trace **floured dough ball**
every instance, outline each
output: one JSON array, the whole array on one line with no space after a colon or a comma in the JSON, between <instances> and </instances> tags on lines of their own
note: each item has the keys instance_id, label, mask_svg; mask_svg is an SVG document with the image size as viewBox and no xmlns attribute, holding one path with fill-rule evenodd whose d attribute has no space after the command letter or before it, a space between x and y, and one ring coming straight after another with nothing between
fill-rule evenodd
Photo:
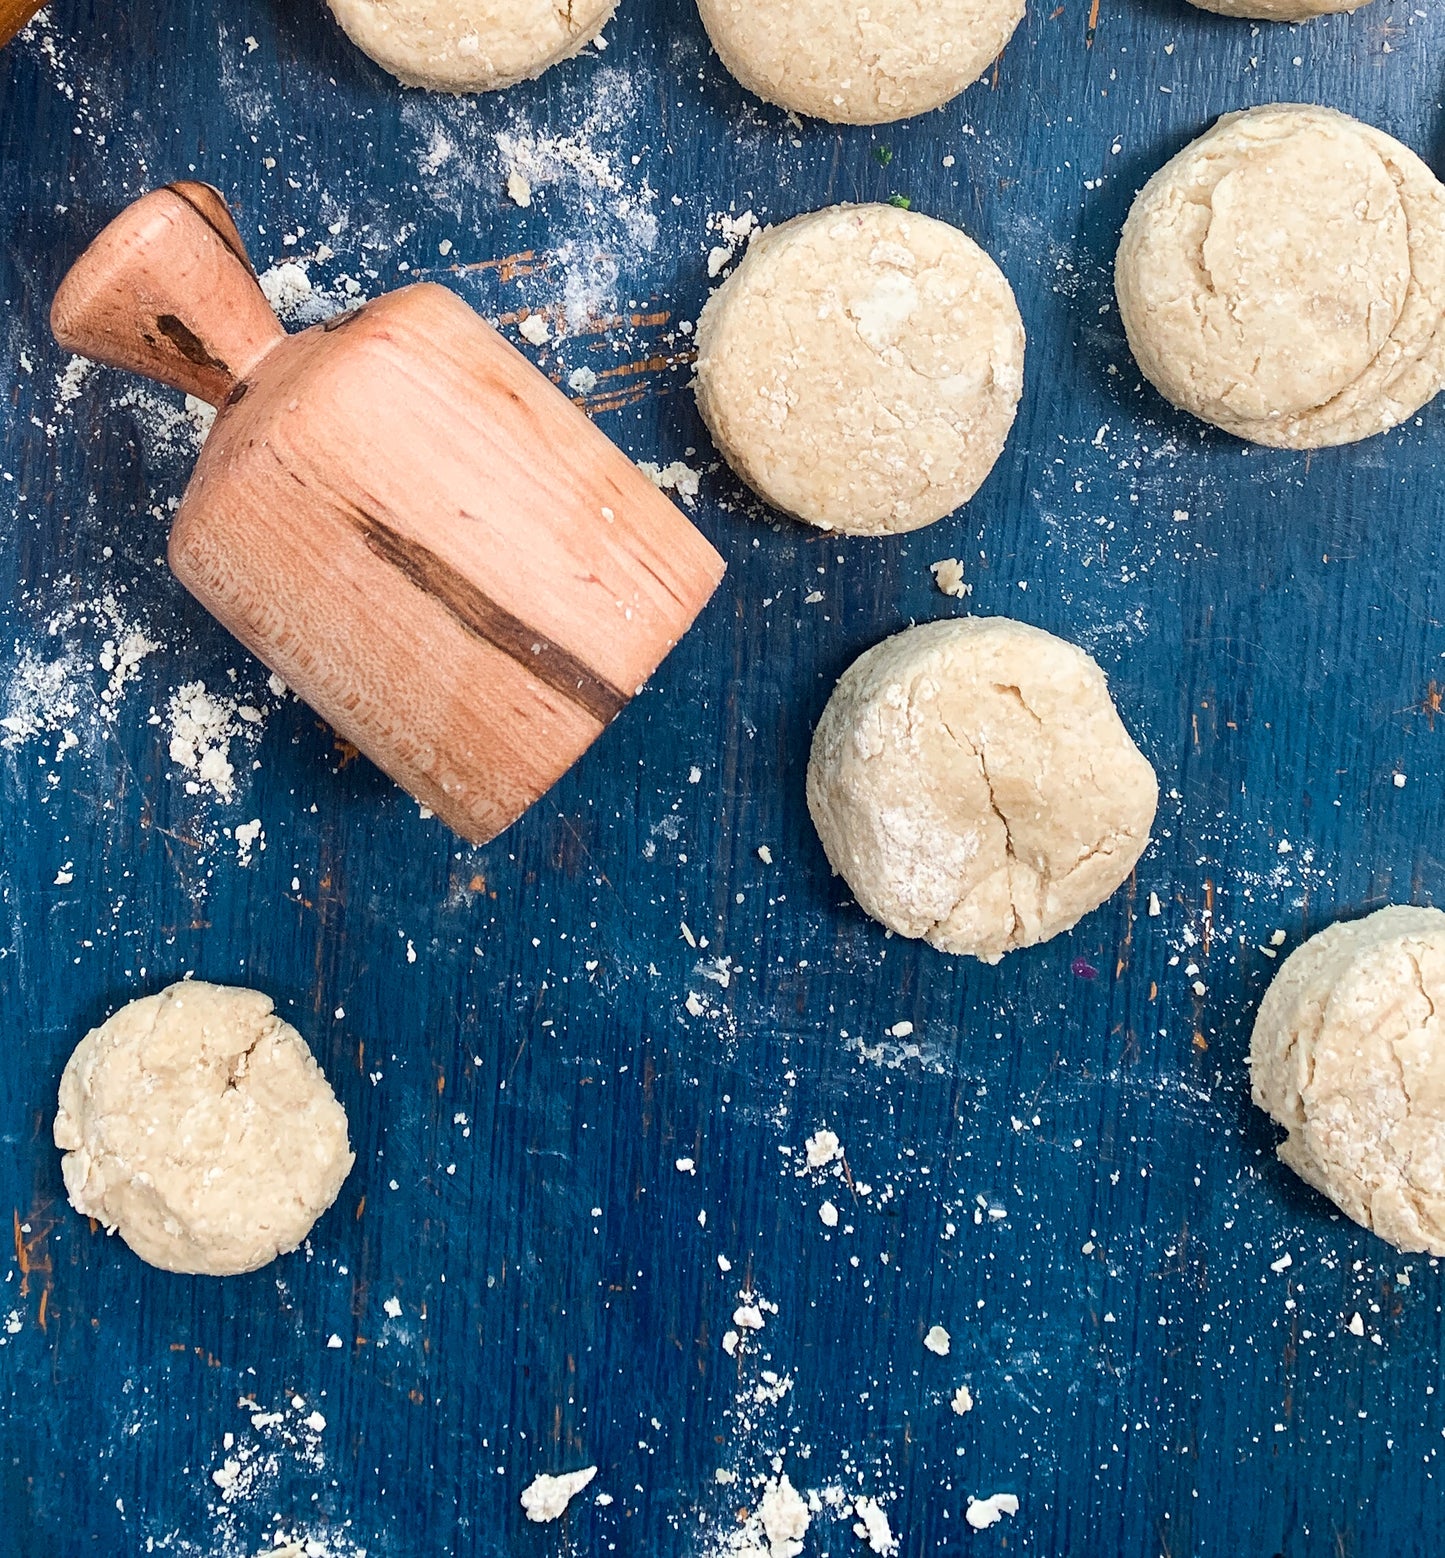
<instances>
[{"instance_id":1,"label":"floured dough ball","mask_svg":"<svg viewBox=\"0 0 1445 1558\"><path fill-rule=\"evenodd\" d=\"M1445 1256L1445 913L1433 908L1389 907L1354 922L1335 924L1306 941L1283 964L1261 1003L1249 1048L1253 1097L1289 1134L1278 1150L1281 1160L1353 1219L1401 1250Z\"/></svg>"},{"instance_id":2,"label":"floured dough ball","mask_svg":"<svg viewBox=\"0 0 1445 1558\"><path fill-rule=\"evenodd\" d=\"M599 33L616 9L617 0L328 0L335 17L356 46L407 85L454 93L482 92L508 87L541 74L549 67L577 53Z\"/></svg>"},{"instance_id":3,"label":"floured dough ball","mask_svg":"<svg viewBox=\"0 0 1445 1558\"><path fill-rule=\"evenodd\" d=\"M1225 117L1160 170L1138 195L1125 223L1116 265L1116 290L1129 343L1145 376L1173 403L1244 439L1284 448L1313 448L1351 442L1391 428L1418 410L1445 381L1445 190L1418 156L1382 132L1330 109L1304 105L1272 105Z\"/></svg>"},{"instance_id":4,"label":"floured dough ball","mask_svg":"<svg viewBox=\"0 0 1445 1558\"><path fill-rule=\"evenodd\" d=\"M942 106L976 80L1004 48L1025 12L1023 0L857 0L698 0L702 18L714 46L727 69L748 89L771 103L836 123L873 124L903 119Z\"/></svg>"},{"instance_id":5,"label":"floured dough ball","mask_svg":"<svg viewBox=\"0 0 1445 1558\"><path fill-rule=\"evenodd\" d=\"M1156 776L1118 718L1102 671L1085 652L1039 629L1004 618L965 618L910 628L863 654L840 679L815 733L807 776L808 805L828 857L867 913L901 935L925 939L940 950L997 962L1007 952L1042 942L1072 927L1124 882L1147 844L1157 802Z\"/></svg>"},{"instance_id":6,"label":"floured dough ball","mask_svg":"<svg viewBox=\"0 0 1445 1558\"><path fill-rule=\"evenodd\" d=\"M185 981L126 1005L79 1042L62 1075L54 1133L69 1199L76 1210L117 1232L140 1258L167 1271L220 1275L248 1272L297 1247L334 1200L352 1165L345 1114L301 1036L274 1013L272 1000L257 991Z\"/></svg>"},{"instance_id":7,"label":"floured dough ball","mask_svg":"<svg viewBox=\"0 0 1445 1558\"><path fill-rule=\"evenodd\" d=\"M963 233L939 221L884 205L838 206L793 220L758 237L734 274L710 299L699 320L696 386L699 407L719 449L739 476L773 506L824 529L874 535L914 530L947 515L975 494L1003 449L1021 393L1025 334L1008 281L988 255Z\"/></svg>"},{"instance_id":8,"label":"floured dough ball","mask_svg":"<svg viewBox=\"0 0 1445 1558\"><path fill-rule=\"evenodd\" d=\"M1353 11L1369 3L1369 0L1190 0L1196 7L1219 15L1265 21L1296 22L1309 20L1319 16Z\"/></svg>"}]
</instances>

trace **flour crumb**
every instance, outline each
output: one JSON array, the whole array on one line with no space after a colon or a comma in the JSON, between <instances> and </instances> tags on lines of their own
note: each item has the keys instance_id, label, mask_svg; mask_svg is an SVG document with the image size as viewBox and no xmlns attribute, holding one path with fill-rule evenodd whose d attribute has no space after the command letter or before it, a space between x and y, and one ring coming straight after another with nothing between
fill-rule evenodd
<instances>
[{"instance_id":1,"label":"flour crumb","mask_svg":"<svg viewBox=\"0 0 1445 1558\"><path fill-rule=\"evenodd\" d=\"M1019 1508L1019 1500L1014 1494L1000 1493L983 1499L969 1495L965 1518L969 1526L976 1530L988 1529L999 1522L1004 1515L1015 1516Z\"/></svg>"},{"instance_id":2,"label":"flour crumb","mask_svg":"<svg viewBox=\"0 0 1445 1558\"><path fill-rule=\"evenodd\" d=\"M805 1144L807 1166L814 1170L824 1168L834 1161L843 1157L843 1150L839 1137L831 1130L823 1128L808 1138Z\"/></svg>"},{"instance_id":3,"label":"flour crumb","mask_svg":"<svg viewBox=\"0 0 1445 1558\"><path fill-rule=\"evenodd\" d=\"M79 398L84 381L96 364L82 356L72 356L57 379L56 386L56 400L58 406L66 406Z\"/></svg>"},{"instance_id":4,"label":"flour crumb","mask_svg":"<svg viewBox=\"0 0 1445 1558\"><path fill-rule=\"evenodd\" d=\"M758 1516L769 1543L770 1558L797 1558L803 1551L803 1539L811 1521L807 1504L794 1488L787 1474L783 1473L777 1480L768 1482L758 1508Z\"/></svg>"},{"instance_id":5,"label":"flour crumb","mask_svg":"<svg viewBox=\"0 0 1445 1558\"><path fill-rule=\"evenodd\" d=\"M830 1200L826 1200L818 1207L818 1215L823 1224L829 1228L837 1228L839 1221L839 1213L837 1208Z\"/></svg>"},{"instance_id":6,"label":"flour crumb","mask_svg":"<svg viewBox=\"0 0 1445 1558\"><path fill-rule=\"evenodd\" d=\"M521 1503L528 1519L536 1523L548 1523L559 1519L565 1511L571 1499L585 1488L596 1476L597 1469L595 1465L574 1472L556 1476L545 1474L538 1475L521 1494Z\"/></svg>"},{"instance_id":7,"label":"flour crumb","mask_svg":"<svg viewBox=\"0 0 1445 1558\"><path fill-rule=\"evenodd\" d=\"M759 224L753 212L749 210L736 217L723 213L715 213L708 218L707 228L721 237L720 244L710 249L708 257L708 277L714 280L759 230Z\"/></svg>"},{"instance_id":8,"label":"flour crumb","mask_svg":"<svg viewBox=\"0 0 1445 1558\"><path fill-rule=\"evenodd\" d=\"M951 1337L945 1328L935 1323L924 1336L923 1344L926 1349L939 1357L943 1357L949 1354L951 1346Z\"/></svg>"},{"instance_id":9,"label":"flour crumb","mask_svg":"<svg viewBox=\"0 0 1445 1558\"><path fill-rule=\"evenodd\" d=\"M947 558L930 564L930 569L936 586L941 593L959 599L964 599L972 592L972 586L965 582L962 563L956 558Z\"/></svg>"},{"instance_id":10,"label":"flour crumb","mask_svg":"<svg viewBox=\"0 0 1445 1558\"><path fill-rule=\"evenodd\" d=\"M307 269L296 261L285 261L262 272L258 278L261 289L272 309L284 319L297 312L313 292L313 285Z\"/></svg>"},{"instance_id":11,"label":"flour crumb","mask_svg":"<svg viewBox=\"0 0 1445 1558\"><path fill-rule=\"evenodd\" d=\"M584 366L571 372L568 378L568 387L573 393L584 396L594 392L599 381L596 372L590 368Z\"/></svg>"},{"instance_id":12,"label":"flour crumb","mask_svg":"<svg viewBox=\"0 0 1445 1558\"><path fill-rule=\"evenodd\" d=\"M739 1330L760 1331L764 1325L764 1319L760 1309L756 1304L745 1302L736 1307L732 1317L733 1323Z\"/></svg>"},{"instance_id":13,"label":"flour crumb","mask_svg":"<svg viewBox=\"0 0 1445 1558\"><path fill-rule=\"evenodd\" d=\"M533 202L533 194L531 182L520 170L512 169L508 174L506 186L508 196L514 204L523 209L530 208Z\"/></svg>"},{"instance_id":14,"label":"flour crumb","mask_svg":"<svg viewBox=\"0 0 1445 1558\"><path fill-rule=\"evenodd\" d=\"M392 1318L400 1318L402 1314L402 1306L398 1298L394 1296L384 1301L383 1308L386 1315Z\"/></svg>"},{"instance_id":15,"label":"flour crumb","mask_svg":"<svg viewBox=\"0 0 1445 1558\"><path fill-rule=\"evenodd\" d=\"M1358 1311L1352 1315L1346 1327L1351 1334L1357 1337L1363 1337L1365 1333L1365 1327L1362 1317Z\"/></svg>"},{"instance_id":16,"label":"flour crumb","mask_svg":"<svg viewBox=\"0 0 1445 1558\"><path fill-rule=\"evenodd\" d=\"M673 491L686 506L692 507L698 497L702 473L678 459L663 468L652 462L640 462L639 468L655 486L664 491Z\"/></svg>"},{"instance_id":17,"label":"flour crumb","mask_svg":"<svg viewBox=\"0 0 1445 1558\"><path fill-rule=\"evenodd\" d=\"M551 339L551 327L546 317L539 313L531 313L519 324L519 333L531 344L538 347L546 345Z\"/></svg>"},{"instance_id":18,"label":"flour crumb","mask_svg":"<svg viewBox=\"0 0 1445 1558\"><path fill-rule=\"evenodd\" d=\"M679 1157L675 1162L675 1168L677 1172L689 1175L695 1175L696 1171L695 1161L690 1157Z\"/></svg>"},{"instance_id":19,"label":"flour crumb","mask_svg":"<svg viewBox=\"0 0 1445 1558\"><path fill-rule=\"evenodd\" d=\"M229 700L214 698L208 694L203 681L182 684L171 697L168 707L170 738L168 751L172 763L193 777L184 786L188 793L195 794L207 788L225 801L231 800L235 793L234 770L229 758L230 739L234 732L235 706Z\"/></svg>"},{"instance_id":20,"label":"flour crumb","mask_svg":"<svg viewBox=\"0 0 1445 1558\"><path fill-rule=\"evenodd\" d=\"M959 1416L964 1416L972 1410L975 1404L971 1391L967 1385L960 1385L953 1395L951 1402L952 1411Z\"/></svg>"},{"instance_id":21,"label":"flour crumb","mask_svg":"<svg viewBox=\"0 0 1445 1558\"><path fill-rule=\"evenodd\" d=\"M238 861L241 866L248 866L251 862L253 849L257 847L264 851L265 843L263 826L259 819L254 819L250 822L238 825L234 831L234 837L238 852Z\"/></svg>"},{"instance_id":22,"label":"flour crumb","mask_svg":"<svg viewBox=\"0 0 1445 1558\"><path fill-rule=\"evenodd\" d=\"M854 1534L867 1541L872 1552L887 1558L897 1551L898 1543L891 1530L887 1515L875 1499L864 1497L855 1502L855 1513L858 1519L854 1526Z\"/></svg>"},{"instance_id":23,"label":"flour crumb","mask_svg":"<svg viewBox=\"0 0 1445 1558\"><path fill-rule=\"evenodd\" d=\"M763 864L771 866L774 862L772 851L768 845L760 845L757 850L757 854L759 859Z\"/></svg>"}]
</instances>

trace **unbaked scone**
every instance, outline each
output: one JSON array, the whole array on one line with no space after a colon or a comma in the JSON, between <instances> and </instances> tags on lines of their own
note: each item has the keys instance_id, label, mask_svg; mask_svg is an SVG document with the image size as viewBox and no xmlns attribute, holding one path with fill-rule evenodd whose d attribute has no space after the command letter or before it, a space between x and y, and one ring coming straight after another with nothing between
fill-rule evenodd
<instances>
[{"instance_id":1,"label":"unbaked scone","mask_svg":"<svg viewBox=\"0 0 1445 1558\"><path fill-rule=\"evenodd\" d=\"M301 1036L274 1013L270 998L252 990L187 981L128 1004L80 1041L62 1075L54 1134L72 1207L119 1235L141 1259L168 1271L220 1275L248 1272L297 1247L334 1200L352 1164L345 1113Z\"/></svg>"},{"instance_id":2,"label":"unbaked scone","mask_svg":"<svg viewBox=\"0 0 1445 1558\"><path fill-rule=\"evenodd\" d=\"M1351 442L1394 427L1433 398L1445 379L1445 190L1420 158L1386 134L1328 108L1279 103L1224 117L1152 177L1134 202L1124 227L1116 265L1116 290L1128 341L1145 376L1173 403L1242 438L1279 448L1314 448Z\"/></svg>"},{"instance_id":3,"label":"unbaked scone","mask_svg":"<svg viewBox=\"0 0 1445 1558\"><path fill-rule=\"evenodd\" d=\"M698 0L703 22L722 62L743 86L763 99L796 112L837 123L874 124L907 118L942 106L979 78L1008 42L1026 11L1022 0L852 0Z\"/></svg>"},{"instance_id":4,"label":"unbaked scone","mask_svg":"<svg viewBox=\"0 0 1445 1558\"><path fill-rule=\"evenodd\" d=\"M1301 22L1325 15L1352 12L1368 4L1371 0L1190 0L1196 7L1219 15L1263 21L1286 22Z\"/></svg>"},{"instance_id":5,"label":"unbaked scone","mask_svg":"<svg viewBox=\"0 0 1445 1558\"><path fill-rule=\"evenodd\" d=\"M1251 1039L1249 1060L1254 1101L1289 1133L1277 1151L1282 1161L1355 1220L1401 1250L1445 1255L1445 913L1433 908L1388 907L1355 922L1334 924L1305 942L1286 960L1263 998Z\"/></svg>"},{"instance_id":6,"label":"unbaked scone","mask_svg":"<svg viewBox=\"0 0 1445 1558\"><path fill-rule=\"evenodd\" d=\"M1148 842L1158 796L1155 774L1119 719L1100 667L1080 649L1041 630L1006 618L962 618L910 628L867 651L841 677L815 732L807 775L808 806L830 862L868 914L901 935L925 939L940 950L997 962L1008 951L1036 944L1071 928L1125 881Z\"/></svg>"},{"instance_id":7,"label":"unbaked scone","mask_svg":"<svg viewBox=\"0 0 1445 1558\"><path fill-rule=\"evenodd\" d=\"M698 321L696 387L699 408L720 451L740 477L772 506L824 529L876 535L913 530L948 515L974 495L1003 449L1021 395L1025 336L1009 282L988 255L962 232L942 222L886 205L836 206L794 220L758 236L736 271L712 296Z\"/></svg>"},{"instance_id":8,"label":"unbaked scone","mask_svg":"<svg viewBox=\"0 0 1445 1558\"><path fill-rule=\"evenodd\" d=\"M328 0L335 17L355 45L406 85L457 94L501 89L535 77L553 65L577 53L598 34L615 11L618 0Z\"/></svg>"}]
</instances>

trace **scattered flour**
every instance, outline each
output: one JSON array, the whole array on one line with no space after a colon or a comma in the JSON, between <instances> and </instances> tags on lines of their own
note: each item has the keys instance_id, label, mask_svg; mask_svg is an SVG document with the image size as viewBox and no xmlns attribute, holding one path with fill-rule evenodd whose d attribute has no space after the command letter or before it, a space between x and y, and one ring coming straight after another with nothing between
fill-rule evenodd
<instances>
[{"instance_id":1,"label":"scattered flour","mask_svg":"<svg viewBox=\"0 0 1445 1558\"><path fill-rule=\"evenodd\" d=\"M57 380L56 389L57 406L64 407L79 398L84 380L96 365L89 360L79 356L72 356Z\"/></svg>"},{"instance_id":2,"label":"scattered flour","mask_svg":"<svg viewBox=\"0 0 1445 1558\"><path fill-rule=\"evenodd\" d=\"M16 643L15 659L8 672L0 699L0 747L13 750L42 737L58 736L55 759L82 744L79 732L91 727L102 736L115 726L128 687L139 678L142 661L161 647L139 623L129 617L114 592L53 613L31 643ZM57 652L48 655L39 648L47 640L56 640ZM85 640L100 636L99 647L86 648ZM105 674L105 682L97 686L96 671Z\"/></svg>"},{"instance_id":3,"label":"scattered flour","mask_svg":"<svg viewBox=\"0 0 1445 1558\"><path fill-rule=\"evenodd\" d=\"M229 759L231 737L239 732L235 700L211 697L202 681L185 683L173 693L168 705L169 755L172 762L192 776L184 785L188 794L197 794L205 787L227 802L235 795L234 769Z\"/></svg>"},{"instance_id":4,"label":"scattered flour","mask_svg":"<svg viewBox=\"0 0 1445 1558\"><path fill-rule=\"evenodd\" d=\"M125 380L125 386L112 403L131 414L145 447L148 459L154 464L182 466L198 453L214 422L215 409L191 394L181 395L162 386Z\"/></svg>"},{"instance_id":5,"label":"scattered flour","mask_svg":"<svg viewBox=\"0 0 1445 1558\"><path fill-rule=\"evenodd\" d=\"M358 305L362 298L363 289L358 279L343 273L330 285L317 285L308 268L314 261L295 259L281 262L262 272L258 278L262 291L282 322L294 328L304 328L322 322Z\"/></svg>"},{"instance_id":6,"label":"scattered flour","mask_svg":"<svg viewBox=\"0 0 1445 1558\"><path fill-rule=\"evenodd\" d=\"M866 1540L873 1553L888 1558L897 1551L898 1543L891 1530L887 1515L875 1499L865 1497L856 1501L855 1510L858 1520L854 1527L855 1534L860 1538Z\"/></svg>"},{"instance_id":7,"label":"scattered flour","mask_svg":"<svg viewBox=\"0 0 1445 1558\"><path fill-rule=\"evenodd\" d=\"M770 1558L797 1558L803 1551L803 1539L811 1522L808 1505L796 1490L785 1471L776 1481L769 1481L758 1507L757 1514L768 1541Z\"/></svg>"},{"instance_id":8,"label":"scattered flour","mask_svg":"<svg viewBox=\"0 0 1445 1558\"><path fill-rule=\"evenodd\" d=\"M563 1515L571 1499L595 1478L597 1469L595 1465L574 1472L555 1476L546 1474L538 1475L521 1494L521 1502L528 1520L538 1523L554 1522Z\"/></svg>"},{"instance_id":9,"label":"scattered flour","mask_svg":"<svg viewBox=\"0 0 1445 1558\"><path fill-rule=\"evenodd\" d=\"M259 847L263 852L266 846L263 827L259 819L255 819L250 822L239 825L234 829L234 837L237 847L239 864L244 867L251 863L253 849Z\"/></svg>"},{"instance_id":10,"label":"scattered flour","mask_svg":"<svg viewBox=\"0 0 1445 1558\"><path fill-rule=\"evenodd\" d=\"M752 210L748 210L739 216L718 212L708 216L707 229L720 237L721 242L710 250L708 257L708 276L715 279L761 228Z\"/></svg>"}]
</instances>

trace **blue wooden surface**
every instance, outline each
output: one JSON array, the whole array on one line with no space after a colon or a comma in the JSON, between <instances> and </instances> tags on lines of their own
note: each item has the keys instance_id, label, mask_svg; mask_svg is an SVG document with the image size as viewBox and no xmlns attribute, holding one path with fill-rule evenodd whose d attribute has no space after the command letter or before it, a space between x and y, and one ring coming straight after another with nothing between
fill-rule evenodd
<instances>
[{"instance_id":1,"label":"blue wooden surface","mask_svg":"<svg viewBox=\"0 0 1445 1558\"><path fill-rule=\"evenodd\" d=\"M284 1528L336 1553L713 1555L779 1454L799 1488L839 1483L883 1501L904 1553L1405 1555L1439 1552L1441 1273L1346 1224L1273 1161L1274 1131L1251 1110L1242 1059L1275 928L1296 940L1339 914L1443 893L1439 409L1369 444L1307 456L1247 448L1172 412L1138 381L1111 301L1111 251L1134 188L1220 111L1278 99L1326 101L1388 129L1432 160L1441 149L1441 12L1390 3L1295 30L1214 19L1169 0L1105 0L1091 48L1081 0L1032 10L996 73L942 113L874 132L802 125L747 99L712 58L689 0L624 0L609 46L504 97L457 103L402 91L348 46L316 0L55 4L0 60L0 690L11 701L25 666L66 664L76 746L54 729L0 747L0 1203L16 1224L0 1282L0 1553L249 1554ZM707 215L731 209L775 221L833 200L906 196L981 240L1011 277L1030 334L1026 392L1012 442L968 512L906 539L839 543L770 520L711 468L695 516L732 565L724 588L645 694L554 793L493 846L468 850L344 750L183 594L158 560L190 457L118 375L92 372L65 397L45 310L66 264L126 198L187 174L222 186L260 267L305 254L318 285L351 274L367 295L424 272L502 320L571 295L616 318L536 355L551 372L616 369L593 398L603 427L640 460L713 459L686 388L686 334L706 294ZM1162 779L1158 837L1129 887L1070 935L990 969L883 936L830 880L802 798L808 734L835 677L858 651L909 621L948 614L927 563L962 556L981 612L1013 614L1087 645ZM357 1167L305 1253L224 1284L152 1272L67 1209L49 1129L58 1075L76 1038L120 1003L187 973L267 989L315 1048L351 1116ZM194 679L267 708L254 752L238 740L235 801L189 795L166 751L166 697ZM504 200L496 137L577 134L600 162L546 182L529 212ZM160 644L106 717L103 595ZM527 1527L517 1497L534 1473L596 1463L599 1479L559 1526ZM740 1361L719 1346L745 1279L778 1308ZM848 1178L800 1174L803 1140L825 1123L844 1140ZM967 1494L1017 1493L1019 1516L979 1535L962 1523ZM863 1553L847 1522L818 1517L808 1553ZM225 830L255 818L266 835L247 866ZM776 1404L751 1400L766 1368L792 1382ZM210 1476L231 1454L244 1471L228 1502ZM946 1361L920 1345L935 1321L954 1335ZM978 1407L959 1419L947 1399L966 1380Z\"/></svg>"}]
</instances>

